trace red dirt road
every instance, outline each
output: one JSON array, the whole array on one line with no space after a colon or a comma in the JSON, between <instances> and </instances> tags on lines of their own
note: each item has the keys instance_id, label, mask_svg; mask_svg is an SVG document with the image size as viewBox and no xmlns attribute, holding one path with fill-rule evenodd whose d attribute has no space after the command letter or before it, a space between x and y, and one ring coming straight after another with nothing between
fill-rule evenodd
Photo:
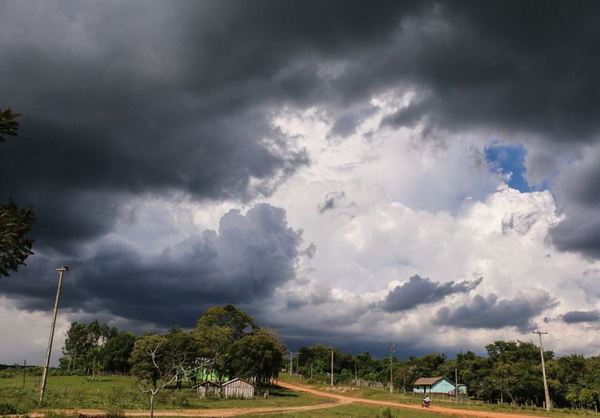
<instances>
[{"instance_id":1,"label":"red dirt road","mask_svg":"<svg viewBox=\"0 0 600 418\"><path fill-rule=\"evenodd\" d=\"M300 385L279 381L277 385L291 390L305 392L322 397L336 400L336 402L290 407L229 408L225 409L190 409L168 410L155 410L154 415L158 417L228 417L253 414L269 414L306 411L330 408L346 404L355 403L377 406L387 406L393 408L416 410L437 414L450 415L461 417L506 418L533 418L529 415L459 409L435 406L425 409L418 405L360 398L347 396L335 393L327 392ZM74 410L54 410L54 412L61 412L69 414L92 417L100 417L106 415L106 411L91 409L78 409ZM149 410L125 410L124 415L130 417L138 417L149 416ZM41 418L45 416L47 411L37 411L27 415L32 418Z\"/></svg>"},{"instance_id":2,"label":"red dirt road","mask_svg":"<svg viewBox=\"0 0 600 418\"><path fill-rule=\"evenodd\" d=\"M332 398L345 403L358 403L379 406L387 406L396 408L409 409L441 414L465 417L500 418L532 418L532 415L526 415L514 414L486 411L480 411L432 406L427 409L423 408L419 405L409 404L404 404L395 402L375 400L347 396L318 390L300 385L279 381L277 385L295 391L302 391L319 396Z\"/></svg>"}]
</instances>

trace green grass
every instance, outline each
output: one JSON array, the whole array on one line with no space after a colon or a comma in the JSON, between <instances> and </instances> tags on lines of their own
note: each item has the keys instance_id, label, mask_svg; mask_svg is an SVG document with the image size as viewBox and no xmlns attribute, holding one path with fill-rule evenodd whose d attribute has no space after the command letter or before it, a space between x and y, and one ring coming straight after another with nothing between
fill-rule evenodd
<instances>
[{"instance_id":1,"label":"green grass","mask_svg":"<svg viewBox=\"0 0 600 418\"><path fill-rule=\"evenodd\" d=\"M353 404L349 405L345 405L324 409L311 410L303 412L281 413L263 415L255 414L250 415L253 417L284 417L288 418L321 417L325 418L330 417L359 418L368 418L372 417L385 418L432 418L446 416L441 414L432 415L431 413L409 410Z\"/></svg>"},{"instance_id":2,"label":"green grass","mask_svg":"<svg viewBox=\"0 0 600 418\"><path fill-rule=\"evenodd\" d=\"M147 396L141 393L133 377L101 377L96 380L92 380L84 376L49 376L44 401L43 408L62 409L82 408L99 409L107 411L115 411L127 409L148 409L148 403ZM202 399L187 387L180 390L165 389L159 393L155 399L155 409L168 409L195 408L199 409L241 407L247 408L310 405L332 401L304 393L298 393L279 388L270 390L270 395L268 399L259 398L251 400L236 400ZM22 377L6 378L0 379L0 400L5 404L17 408L21 411L30 411L38 407L39 387L39 377L27 376L24 388L22 382Z\"/></svg>"}]
</instances>

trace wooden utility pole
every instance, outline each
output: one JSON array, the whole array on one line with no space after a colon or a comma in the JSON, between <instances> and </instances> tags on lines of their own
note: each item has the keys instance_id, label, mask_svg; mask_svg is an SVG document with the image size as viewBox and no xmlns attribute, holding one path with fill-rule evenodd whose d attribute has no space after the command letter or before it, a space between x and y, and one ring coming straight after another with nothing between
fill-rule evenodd
<instances>
[{"instance_id":1,"label":"wooden utility pole","mask_svg":"<svg viewBox=\"0 0 600 418\"><path fill-rule=\"evenodd\" d=\"M26 360L24 360L23 365L23 376L22 383L23 389L25 386L26 369L27 362L26 361Z\"/></svg>"},{"instance_id":2,"label":"wooden utility pole","mask_svg":"<svg viewBox=\"0 0 600 418\"><path fill-rule=\"evenodd\" d=\"M292 371L293 365L293 354L290 350L290 357L289 370L289 374L292 375L293 373L293 369Z\"/></svg>"},{"instance_id":3,"label":"wooden utility pole","mask_svg":"<svg viewBox=\"0 0 600 418\"><path fill-rule=\"evenodd\" d=\"M457 368L455 368L455 388L456 402L458 403L459 398L458 391L458 377Z\"/></svg>"},{"instance_id":4,"label":"wooden utility pole","mask_svg":"<svg viewBox=\"0 0 600 418\"><path fill-rule=\"evenodd\" d=\"M542 370L544 387L545 396L546 410L550 411L552 407L549 395L549 392L547 383L545 367L544 354L542 342L542 334L548 334L548 332L543 332L539 331L533 331L534 334L538 334L539 338L540 346L540 350Z\"/></svg>"},{"instance_id":5,"label":"wooden utility pole","mask_svg":"<svg viewBox=\"0 0 600 418\"><path fill-rule=\"evenodd\" d=\"M333 387L334 381L334 352L335 351L331 350L331 380L330 384L332 388Z\"/></svg>"},{"instance_id":6,"label":"wooden utility pole","mask_svg":"<svg viewBox=\"0 0 600 418\"><path fill-rule=\"evenodd\" d=\"M57 290L53 312L53 317L49 337L46 357L44 367L42 372L42 376L40 388L40 393L39 404L42 404L46 384L47 376L51 353L57 315L60 298L63 277L65 272L68 271L68 267L63 266L56 269L58 273L58 281Z\"/></svg>"},{"instance_id":7,"label":"wooden utility pole","mask_svg":"<svg viewBox=\"0 0 600 418\"><path fill-rule=\"evenodd\" d=\"M396 344L390 344L390 393L393 393L393 354L395 351Z\"/></svg>"}]
</instances>

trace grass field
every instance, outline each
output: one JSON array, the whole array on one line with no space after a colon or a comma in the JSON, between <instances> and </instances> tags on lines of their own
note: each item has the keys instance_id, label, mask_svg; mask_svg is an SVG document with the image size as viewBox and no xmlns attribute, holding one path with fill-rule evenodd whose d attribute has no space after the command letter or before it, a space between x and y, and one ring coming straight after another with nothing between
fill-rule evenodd
<instances>
[{"instance_id":1,"label":"grass field","mask_svg":"<svg viewBox=\"0 0 600 418\"><path fill-rule=\"evenodd\" d=\"M130 377L104 377L92 380L84 376L49 376L44 403L45 408L90 408L108 410L139 409L148 409L148 398L139 391L134 379ZM187 387L180 390L168 389L161 391L155 400L155 409L197 408L201 409L239 407L249 408L256 407L308 405L329 402L333 402L329 399L321 398L309 394L292 392L285 389L271 389L269 399L258 398L251 400L235 400L201 399ZM39 377L28 376L23 387L22 377L0 378L0 403L7 403L18 407L20 411L26 412L37 408L39 393Z\"/></svg>"}]
</instances>

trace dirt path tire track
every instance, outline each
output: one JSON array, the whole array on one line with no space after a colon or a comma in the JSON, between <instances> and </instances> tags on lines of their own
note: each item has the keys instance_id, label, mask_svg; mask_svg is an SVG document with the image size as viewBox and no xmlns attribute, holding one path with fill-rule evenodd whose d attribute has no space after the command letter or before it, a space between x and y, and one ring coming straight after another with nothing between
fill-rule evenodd
<instances>
[{"instance_id":1,"label":"dirt path tire track","mask_svg":"<svg viewBox=\"0 0 600 418\"><path fill-rule=\"evenodd\" d=\"M379 406L386 406L398 408L416 410L433 413L469 417L496 418L532 418L532 415L527 415L486 411L480 411L461 409L433 406L427 409L423 408L419 405L398 403L399 402L383 401L353 397L327 392L318 390L305 386L279 381L278 385L285 388L296 391L303 391L317 396L333 398L340 402L351 403L358 403Z\"/></svg>"},{"instance_id":2,"label":"dirt path tire track","mask_svg":"<svg viewBox=\"0 0 600 418\"><path fill-rule=\"evenodd\" d=\"M330 408L350 403L350 401L342 400L336 402L332 402L310 405L283 407L266 407L244 408L190 409L154 410L154 416L159 417L228 417L255 414L264 414L308 411L313 410ZM73 409L38 411L26 415L32 418L44 418L47 412L63 413L70 415L93 417L100 417L106 415L106 411L98 409L83 409L79 408ZM123 415L130 417L149 417L149 410L124 410ZM13 417L24 417L17 415Z\"/></svg>"}]
</instances>

